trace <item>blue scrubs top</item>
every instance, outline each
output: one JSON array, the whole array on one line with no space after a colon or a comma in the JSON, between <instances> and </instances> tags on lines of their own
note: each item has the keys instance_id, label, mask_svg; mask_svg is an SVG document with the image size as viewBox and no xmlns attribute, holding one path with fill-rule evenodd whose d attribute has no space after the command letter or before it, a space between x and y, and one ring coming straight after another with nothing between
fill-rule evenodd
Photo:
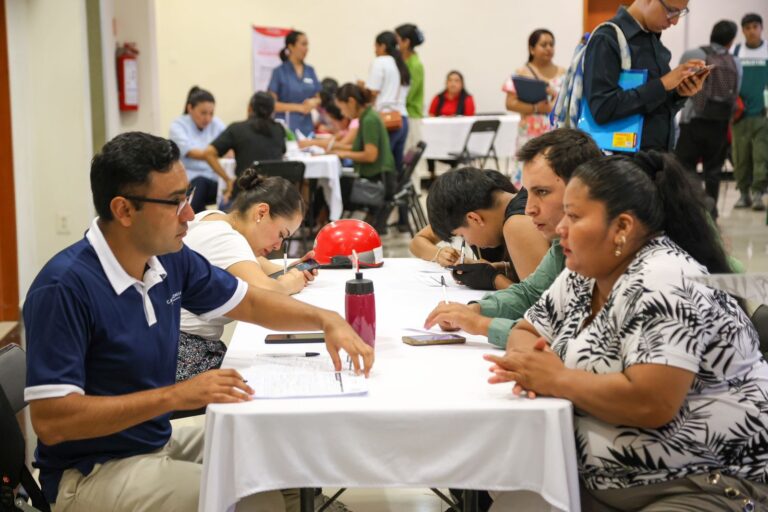
<instances>
[{"instance_id":1,"label":"blue scrubs top","mask_svg":"<svg viewBox=\"0 0 768 512\"><path fill-rule=\"evenodd\" d=\"M298 77L291 61L287 60L273 70L270 82L267 90L277 95L278 101L285 103L302 103L307 99L314 97L320 90L320 84L312 66L304 64L303 76ZM312 121L311 114L291 113L276 113L277 118L285 119L288 126L292 131L299 130L307 137L313 132L314 128Z\"/></svg>"}]
</instances>

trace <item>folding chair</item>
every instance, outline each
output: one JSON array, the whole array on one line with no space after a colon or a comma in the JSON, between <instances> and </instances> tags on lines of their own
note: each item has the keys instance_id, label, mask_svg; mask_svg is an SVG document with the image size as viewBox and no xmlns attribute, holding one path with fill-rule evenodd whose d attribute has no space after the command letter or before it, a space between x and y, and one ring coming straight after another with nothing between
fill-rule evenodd
<instances>
[{"instance_id":1,"label":"folding chair","mask_svg":"<svg viewBox=\"0 0 768 512\"><path fill-rule=\"evenodd\" d=\"M419 196L412 181L412 177L416 167L424 153L427 146L426 142L420 140L414 148L408 150L404 156L403 161L403 172L397 184L396 191L391 201L387 204L384 218L388 218L389 214L397 207L406 206L408 213L408 217L407 221L408 229L412 237L420 230L427 225L427 218L420 203Z\"/></svg>"},{"instance_id":2,"label":"folding chair","mask_svg":"<svg viewBox=\"0 0 768 512\"><path fill-rule=\"evenodd\" d=\"M473 165L480 168L485 168L485 164L488 158L493 158L497 170L500 170L498 156L495 147L495 140L500 124L499 119L490 119L488 120L477 120L472 125L465 141L463 149L459 153L449 152L450 156L455 157L459 164L464 165ZM476 134L481 134L482 138L490 137L490 141L484 154L470 151L470 143Z\"/></svg>"},{"instance_id":3,"label":"folding chair","mask_svg":"<svg viewBox=\"0 0 768 512\"><path fill-rule=\"evenodd\" d=\"M21 510L36 510L44 512L50 512L50 507L25 462L25 441L16 415L26 407L23 396L26 379L26 354L18 345L13 344L0 348L0 442L2 446L0 453L0 511ZM23 491L14 498L13 492L20 483ZM26 495L31 499L33 508L27 504Z\"/></svg>"},{"instance_id":4,"label":"folding chair","mask_svg":"<svg viewBox=\"0 0 768 512\"><path fill-rule=\"evenodd\" d=\"M269 160L267 161L256 161L252 164L258 174L265 176L279 176L289 181L297 186L301 193L304 185L305 163L298 161ZM317 180L311 179L308 183L308 191L307 210L301 226L302 233L298 236L292 236L287 240L295 240L300 239L302 244L303 254L308 251L313 241L314 217L314 198L317 187Z\"/></svg>"}]
</instances>

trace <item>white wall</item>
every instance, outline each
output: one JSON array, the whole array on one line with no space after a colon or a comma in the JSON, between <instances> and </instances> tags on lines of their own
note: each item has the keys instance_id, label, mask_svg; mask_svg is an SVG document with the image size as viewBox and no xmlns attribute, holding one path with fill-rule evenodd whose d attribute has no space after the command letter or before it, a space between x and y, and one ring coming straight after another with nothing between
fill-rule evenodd
<instances>
[{"instance_id":1,"label":"white wall","mask_svg":"<svg viewBox=\"0 0 768 512\"><path fill-rule=\"evenodd\" d=\"M85 4L82 0L6 0L10 79L20 290L22 300L35 275L49 258L64 247L81 238L93 215L89 185L89 164L91 156L90 101L87 52ZM56 214L66 215L69 233L61 234L56 231Z\"/></svg>"},{"instance_id":2,"label":"white wall","mask_svg":"<svg viewBox=\"0 0 768 512\"><path fill-rule=\"evenodd\" d=\"M307 62L313 65L320 77L331 76L342 82L366 78L369 65L373 58L373 42L377 34L405 22L415 23L422 28L427 42L418 49L425 67L425 102L443 88L445 74L452 68L464 72L468 89L474 94L479 111L503 111L504 96L500 91L503 81L527 59L527 37L532 30L542 26L554 31L559 47L555 60L562 65L568 61L582 30L582 2L578 0L541 0L534 2L502 0L390 0L386 2L343 0L320 2L313 0L294 0L290 2L274 0L229 0L222 2L207 0L162 0L156 2L156 19L159 89L162 134L166 134L172 120L181 113L188 89L196 84L211 91L217 99L217 113L226 123L245 117L247 101L251 94L251 25L295 27L307 33L310 41L310 51Z\"/></svg>"}]
</instances>

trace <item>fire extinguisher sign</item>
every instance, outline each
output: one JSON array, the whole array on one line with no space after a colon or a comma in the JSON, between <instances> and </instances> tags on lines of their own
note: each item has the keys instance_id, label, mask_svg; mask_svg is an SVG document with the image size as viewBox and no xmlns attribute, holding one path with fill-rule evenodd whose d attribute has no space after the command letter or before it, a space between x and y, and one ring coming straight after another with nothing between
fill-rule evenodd
<instances>
[{"instance_id":1,"label":"fire extinguisher sign","mask_svg":"<svg viewBox=\"0 0 768 512\"><path fill-rule=\"evenodd\" d=\"M124 99L124 104L127 106L138 107L138 97L139 91L138 84L137 61L136 59L123 59Z\"/></svg>"},{"instance_id":2,"label":"fire extinguisher sign","mask_svg":"<svg viewBox=\"0 0 768 512\"><path fill-rule=\"evenodd\" d=\"M138 62L139 52L134 43L127 43L117 48L116 54L119 109L122 111L134 111L138 110L139 102Z\"/></svg>"}]
</instances>

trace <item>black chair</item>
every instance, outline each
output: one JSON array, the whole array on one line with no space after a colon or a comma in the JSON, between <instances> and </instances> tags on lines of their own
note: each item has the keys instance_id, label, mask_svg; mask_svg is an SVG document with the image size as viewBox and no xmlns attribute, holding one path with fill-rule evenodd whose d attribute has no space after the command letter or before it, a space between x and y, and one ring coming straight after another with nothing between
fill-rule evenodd
<instances>
[{"instance_id":1,"label":"black chair","mask_svg":"<svg viewBox=\"0 0 768 512\"><path fill-rule=\"evenodd\" d=\"M415 147L408 150L405 154L403 160L403 172L397 184L396 191L392 199L386 206L384 214L386 219L393 210L398 207L406 207L408 214L407 225L412 238L415 233L424 228L428 223L426 215L421 205L419 195L415 188L412 181L412 177L416 167L423 155L427 146L426 142L420 140Z\"/></svg>"},{"instance_id":2,"label":"black chair","mask_svg":"<svg viewBox=\"0 0 768 512\"><path fill-rule=\"evenodd\" d=\"M481 168L485 168L485 163L490 157L494 160L497 170L500 170L498 156L495 147L495 141L500 124L499 119L490 119L486 120L477 120L472 125L465 141L463 148L459 153L449 152L449 155L455 157L457 161L460 165L471 165ZM477 153L469 150L470 142L476 134L481 134L486 137L490 137L490 142L485 153Z\"/></svg>"},{"instance_id":3,"label":"black chair","mask_svg":"<svg viewBox=\"0 0 768 512\"><path fill-rule=\"evenodd\" d=\"M0 511L33 510L50 512L50 507L25 462L25 439L16 417L26 406L23 396L26 379L26 353L17 345L11 344L0 349L0 446ZM14 498L14 490L21 484L20 493ZM27 504L26 497L32 500L32 508Z\"/></svg>"},{"instance_id":4,"label":"black chair","mask_svg":"<svg viewBox=\"0 0 768 512\"><path fill-rule=\"evenodd\" d=\"M302 193L305 181L305 163L298 161L268 160L266 161L256 161L252 164L258 174L265 176L279 176L289 181L297 186ZM302 244L303 253L307 253L313 242L313 233L315 220L314 215L314 198L317 188L317 180L313 179L308 181L308 187L307 210L300 229L301 233L295 234L287 240L300 240Z\"/></svg>"}]
</instances>

